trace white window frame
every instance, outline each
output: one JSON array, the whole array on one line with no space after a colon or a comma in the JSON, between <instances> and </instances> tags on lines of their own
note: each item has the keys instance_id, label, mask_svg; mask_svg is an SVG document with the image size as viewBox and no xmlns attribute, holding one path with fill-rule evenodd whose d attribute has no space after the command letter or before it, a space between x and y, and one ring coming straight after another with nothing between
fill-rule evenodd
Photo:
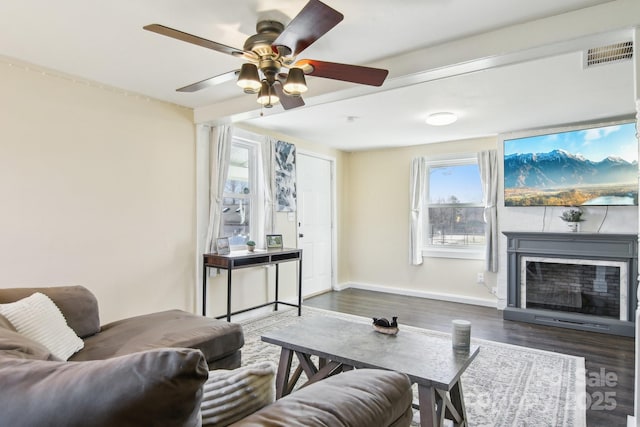
<instances>
[{"instance_id":1,"label":"white window frame","mask_svg":"<svg viewBox=\"0 0 640 427\"><path fill-rule=\"evenodd\" d=\"M262 236L263 225L259 223L261 217L260 213L263 209L264 199L264 192L263 185L259 177L261 176L260 149L260 143L246 138L240 137L233 135L231 143L232 147L240 147L244 149L248 149L249 157L248 155L249 167L248 165L249 174L248 178L250 191L249 194L227 193L223 193L223 198L246 199L250 199L249 228L249 238L257 242L262 241ZM245 245L232 245L230 250L238 250L245 249ZM224 226L223 222L220 226Z\"/></svg>"},{"instance_id":2,"label":"white window frame","mask_svg":"<svg viewBox=\"0 0 640 427\"><path fill-rule=\"evenodd\" d=\"M426 162L427 169L424 189L423 222L424 229L428 231L429 223L429 185L430 169L435 167L458 166L472 164L478 164L477 153L465 153L429 159ZM451 247L434 246L427 243L428 239L425 239L422 251L423 257L447 258L466 259L474 259L481 260L485 259L486 253L486 245L461 246ZM467 203L458 205L460 207L484 207L483 204L476 205Z\"/></svg>"}]
</instances>

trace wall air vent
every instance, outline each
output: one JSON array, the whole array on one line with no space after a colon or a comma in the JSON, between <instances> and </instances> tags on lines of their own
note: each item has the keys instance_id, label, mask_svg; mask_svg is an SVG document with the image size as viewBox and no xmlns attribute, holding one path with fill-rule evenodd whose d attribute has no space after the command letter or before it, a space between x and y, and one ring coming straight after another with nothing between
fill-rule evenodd
<instances>
[{"instance_id":1,"label":"wall air vent","mask_svg":"<svg viewBox=\"0 0 640 427\"><path fill-rule=\"evenodd\" d=\"M588 68L593 66L629 60L633 57L633 41L625 41L595 48L591 48L584 52L583 56L584 60L584 68Z\"/></svg>"}]
</instances>

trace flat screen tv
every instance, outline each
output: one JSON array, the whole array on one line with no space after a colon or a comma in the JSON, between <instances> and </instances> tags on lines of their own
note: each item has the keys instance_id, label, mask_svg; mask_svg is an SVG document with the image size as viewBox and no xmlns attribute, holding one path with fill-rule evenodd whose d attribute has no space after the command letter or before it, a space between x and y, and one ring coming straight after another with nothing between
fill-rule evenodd
<instances>
[{"instance_id":1,"label":"flat screen tv","mask_svg":"<svg viewBox=\"0 0 640 427\"><path fill-rule=\"evenodd\" d=\"M623 124L588 128L557 133L537 135L504 140L504 192L505 206L571 206L590 205L601 206L638 204L638 142L636 138L635 122Z\"/></svg>"}]
</instances>

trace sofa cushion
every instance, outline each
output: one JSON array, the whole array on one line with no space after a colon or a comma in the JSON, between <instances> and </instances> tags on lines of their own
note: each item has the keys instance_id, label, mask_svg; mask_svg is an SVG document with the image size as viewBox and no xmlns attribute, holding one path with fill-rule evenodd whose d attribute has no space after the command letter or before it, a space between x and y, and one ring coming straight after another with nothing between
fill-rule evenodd
<instances>
[{"instance_id":1,"label":"sofa cushion","mask_svg":"<svg viewBox=\"0 0 640 427\"><path fill-rule=\"evenodd\" d=\"M71 360L79 361L103 359L132 353L138 351L162 347L180 347L200 349L204 354L207 361L219 359L236 352L245 344L241 325L192 314L181 310L169 310L116 321L103 326L100 333L85 339L85 348L71 357Z\"/></svg>"},{"instance_id":2,"label":"sofa cushion","mask_svg":"<svg viewBox=\"0 0 640 427\"><path fill-rule=\"evenodd\" d=\"M43 345L56 357L62 360L66 360L74 353L83 348L84 343L67 324L66 320L57 306L44 294L37 292L27 297L15 302L0 305L0 313L9 320L19 333Z\"/></svg>"},{"instance_id":3,"label":"sofa cushion","mask_svg":"<svg viewBox=\"0 0 640 427\"><path fill-rule=\"evenodd\" d=\"M39 343L28 338L18 333L11 323L4 316L0 315L0 355L18 358L22 358L44 360L53 360L55 359L47 348Z\"/></svg>"},{"instance_id":4,"label":"sofa cushion","mask_svg":"<svg viewBox=\"0 0 640 427\"><path fill-rule=\"evenodd\" d=\"M98 305L96 298L88 289L82 286L57 286L55 287L21 288L10 288L0 289L0 304L14 302L27 297L36 292L42 293L46 295L53 301L63 314L68 324L80 338L84 338L100 331L100 325Z\"/></svg>"},{"instance_id":5,"label":"sofa cushion","mask_svg":"<svg viewBox=\"0 0 640 427\"><path fill-rule=\"evenodd\" d=\"M0 315L0 332L2 329L6 329L15 332L17 332L15 328L8 319L1 314Z\"/></svg>"},{"instance_id":6,"label":"sofa cushion","mask_svg":"<svg viewBox=\"0 0 640 427\"><path fill-rule=\"evenodd\" d=\"M202 386L208 375L206 363L201 351L189 349L158 349L106 360L77 363L17 359L0 357L0 417L4 426L52 426L83 427L89 425L96 427L157 426L197 426L200 422L199 412L202 395Z\"/></svg>"},{"instance_id":7,"label":"sofa cushion","mask_svg":"<svg viewBox=\"0 0 640 427\"><path fill-rule=\"evenodd\" d=\"M304 426L360 427L381 426L409 426L412 418L412 393L410 381L406 375L396 372L371 369L360 369L335 375L298 390L232 425L233 427L284 426L291 426L291 420L304 420Z\"/></svg>"},{"instance_id":8,"label":"sofa cushion","mask_svg":"<svg viewBox=\"0 0 640 427\"><path fill-rule=\"evenodd\" d=\"M248 415L273 402L275 397L275 365L271 362L263 362L231 370L214 370L209 372L209 378L204 385L204 393L201 407L203 426L211 426L224 427Z\"/></svg>"}]
</instances>

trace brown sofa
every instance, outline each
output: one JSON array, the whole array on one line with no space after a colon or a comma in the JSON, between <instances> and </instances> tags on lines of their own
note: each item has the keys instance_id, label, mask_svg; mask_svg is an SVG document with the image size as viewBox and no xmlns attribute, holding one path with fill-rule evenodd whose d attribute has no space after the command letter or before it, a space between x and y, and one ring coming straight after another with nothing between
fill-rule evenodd
<instances>
[{"instance_id":1,"label":"brown sofa","mask_svg":"<svg viewBox=\"0 0 640 427\"><path fill-rule=\"evenodd\" d=\"M200 407L203 395L203 386L212 368L236 368L240 362L240 349L244 342L241 326L174 310L135 317L100 326L95 297L85 287L73 287L0 289L0 304L17 301L37 291L49 296L64 314L68 324L83 340L85 346L66 361L55 360L46 347L18 333L10 322L0 314L0 426L182 426L186 427L199 426L201 422ZM403 374L378 370L358 370L337 375L304 388L236 422L233 426L288 426L292 425L361 427L382 426L409 426L412 415L411 405L412 395L409 379Z\"/></svg>"},{"instance_id":2,"label":"brown sofa","mask_svg":"<svg viewBox=\"0 0 640 427\"><path fill-rule=\"evenodd\" d=\"M47 295L58 307L63 314L69 326L84 342L84 348L71 357L69 361L81 361L100 360L134 353L145 350L167 347L194 348L202 351L210 369L223 368L227 369L239 367L241 360L241 349L244 344L244 338L241 325L192 314L181 310L170 310L133 317L117 321L101 326L97 301L93 293L81 286L59 286L42 288L14 288L0 289L0 304L15 302L37 292Z\"/></svg>"},{"instance_id":3,"label":"brown sofa","mask_svg":"<svg viewBox=\"0 0 640 427\"><path fill-rule=\"evenodd\" d=\"M231 427L256 427L261 426L278 427L301 426L346 427L409 427L413 416L412 405L413 395L409 378L405 375L397 372L374 369L359 369L338 374L307 386L246 417L231 425Z\"/></svg>"}]
</instances>

